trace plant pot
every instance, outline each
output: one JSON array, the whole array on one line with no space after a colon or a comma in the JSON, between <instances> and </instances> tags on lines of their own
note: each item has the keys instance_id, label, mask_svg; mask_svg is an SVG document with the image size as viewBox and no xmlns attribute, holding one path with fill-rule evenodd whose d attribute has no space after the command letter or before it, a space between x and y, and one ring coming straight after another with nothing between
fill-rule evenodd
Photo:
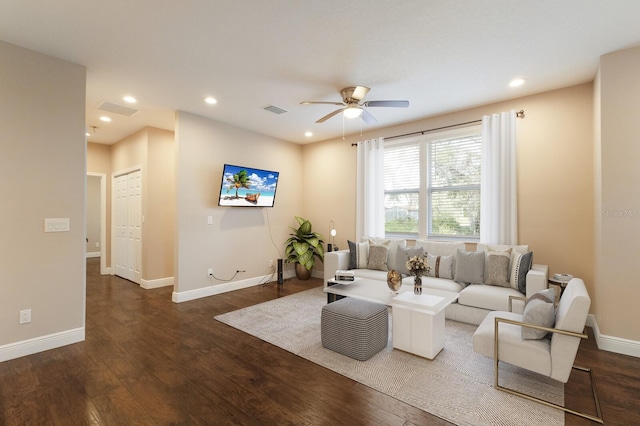
<instances>
[{"instance_id":1,"label":"plant pot","mask_svg":"<svg viewBox=\"0 0 640 426\"><path fill-rule=\"evenodd\" d=\"M302 280L308 280L311 276L312 270L308 270L305 266L300 263L295 263L295 270L297 279Z\"/></svg>"}]
</instances>

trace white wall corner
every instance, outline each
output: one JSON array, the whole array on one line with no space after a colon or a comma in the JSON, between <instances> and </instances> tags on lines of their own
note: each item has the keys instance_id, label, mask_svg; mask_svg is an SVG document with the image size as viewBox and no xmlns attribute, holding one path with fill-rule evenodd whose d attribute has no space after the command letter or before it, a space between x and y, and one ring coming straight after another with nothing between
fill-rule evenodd
<instances>
[{"instance_id":1,"label":"white wall corner","mask_svg":"<svg viewBox=\"0 0 640 426\"><path fill-rule=\"evenodd\" d=\"M140 287L144 289L152 289L169 286L174 286L174 277L167 277L163 278L150 280L141 279Z\"/></svg>"},{"instance_id":2,"label":"white wall corner","mask_svg":"<svg viewBox=\"0 0 640 426\"><path fill-rule=\"evenodd\" d=\"M590 314L587 319L587 326L590 326L593 330L596 342L599 349L607 351L640 358L640 342L602 334L599 329L595 316Z\"/></svg>"},{"instance_id":3,"label":"white wall corner","mask_svg":"<svg viewBox=\"0 0 640 426\"><path fill-rule=\"evenodd\" d=\"M85 340L85 327L74 329L26 340L5 345L0 347L0 362L1 362L53 349L80 342Z\"/></svg>"}]
</instances>

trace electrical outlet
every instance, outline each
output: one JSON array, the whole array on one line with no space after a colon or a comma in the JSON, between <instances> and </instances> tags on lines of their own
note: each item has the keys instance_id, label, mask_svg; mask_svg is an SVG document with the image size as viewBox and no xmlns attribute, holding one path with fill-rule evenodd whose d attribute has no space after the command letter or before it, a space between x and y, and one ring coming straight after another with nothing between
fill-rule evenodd
<instances>
[{"instance_id":1,"label":"electrical outlet","mask_svg":"<svg viewBox=\"0 0 640 426\"><path fill-rule=\"evenodd\" d=\"M20 313L20 319L19 323L22 324L30 323L31 321L31 309L26 309L28 310L21 310Z\"/></svg>"},{"instance_id":2,"label":"electrical outlet","mask_svg":"<svg viewBox=\"0 0 640 426\"><path fill-rule=\"evenodd\" d=\"M211 268L209 269L208 270L208 276L211 277L213 276L213 269Z\"/></svg>"},{"instance_id":3,"label":"electrical outlet","mask_svg":"<svg viewBox=\"0 0 640 426\"><path fill-rule=\"evenodd\" d=\"M272 269L273 265L273 259L270 259L269 262L269 267L271 267Z\"/></svg>"}]
</instances>

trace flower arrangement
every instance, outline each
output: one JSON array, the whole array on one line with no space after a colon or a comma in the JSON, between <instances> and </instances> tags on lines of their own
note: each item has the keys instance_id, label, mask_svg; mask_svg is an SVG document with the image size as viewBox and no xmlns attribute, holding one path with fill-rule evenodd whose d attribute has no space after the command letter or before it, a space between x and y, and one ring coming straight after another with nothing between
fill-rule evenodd
<instances>
[{"instance_id":1,"label":"flower arrangement","mask_svg":"<svg viewBox=\"0 0 640 426\"><path fill-rule=\"evenodd\" d=\"M410 274L417 277L420 277L429 273L431 268L428 266L427 257L425 256L412 256L406 263L406 267Z\"/></svg>"}]
</instances>

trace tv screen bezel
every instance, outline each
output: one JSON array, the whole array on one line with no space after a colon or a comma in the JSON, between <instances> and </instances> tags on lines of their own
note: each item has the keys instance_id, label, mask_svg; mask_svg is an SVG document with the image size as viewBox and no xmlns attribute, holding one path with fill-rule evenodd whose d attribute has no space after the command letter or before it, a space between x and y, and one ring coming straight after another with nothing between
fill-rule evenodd
<instances>
[{"instance_id":1,"label":"tv screen bezel","mask_svg":"<svg viewBox=\"0 0 640 426\"><path fill-rule=\"evenodd\" d=\"M280 172L260 168L245 166L240 166L235 164L225 163L222 168L219 194L218 201L218 206L223 207L244 207L257 208L261 207L270 208L274 208L279 180ZM260 178L264 175L274 174L276 176L275 181L275 185L273 191L273 196L271 200L271 204L260 204L260 197L259 195L255 204L245 200L244 204L236 200L225 203L223 199L226 195L226 174L229 168L235 168L239 170L244 169L251 175L254 171ZM260 192L258 191L252 191L255 192Z\"/></svg>"}]
</instances>

